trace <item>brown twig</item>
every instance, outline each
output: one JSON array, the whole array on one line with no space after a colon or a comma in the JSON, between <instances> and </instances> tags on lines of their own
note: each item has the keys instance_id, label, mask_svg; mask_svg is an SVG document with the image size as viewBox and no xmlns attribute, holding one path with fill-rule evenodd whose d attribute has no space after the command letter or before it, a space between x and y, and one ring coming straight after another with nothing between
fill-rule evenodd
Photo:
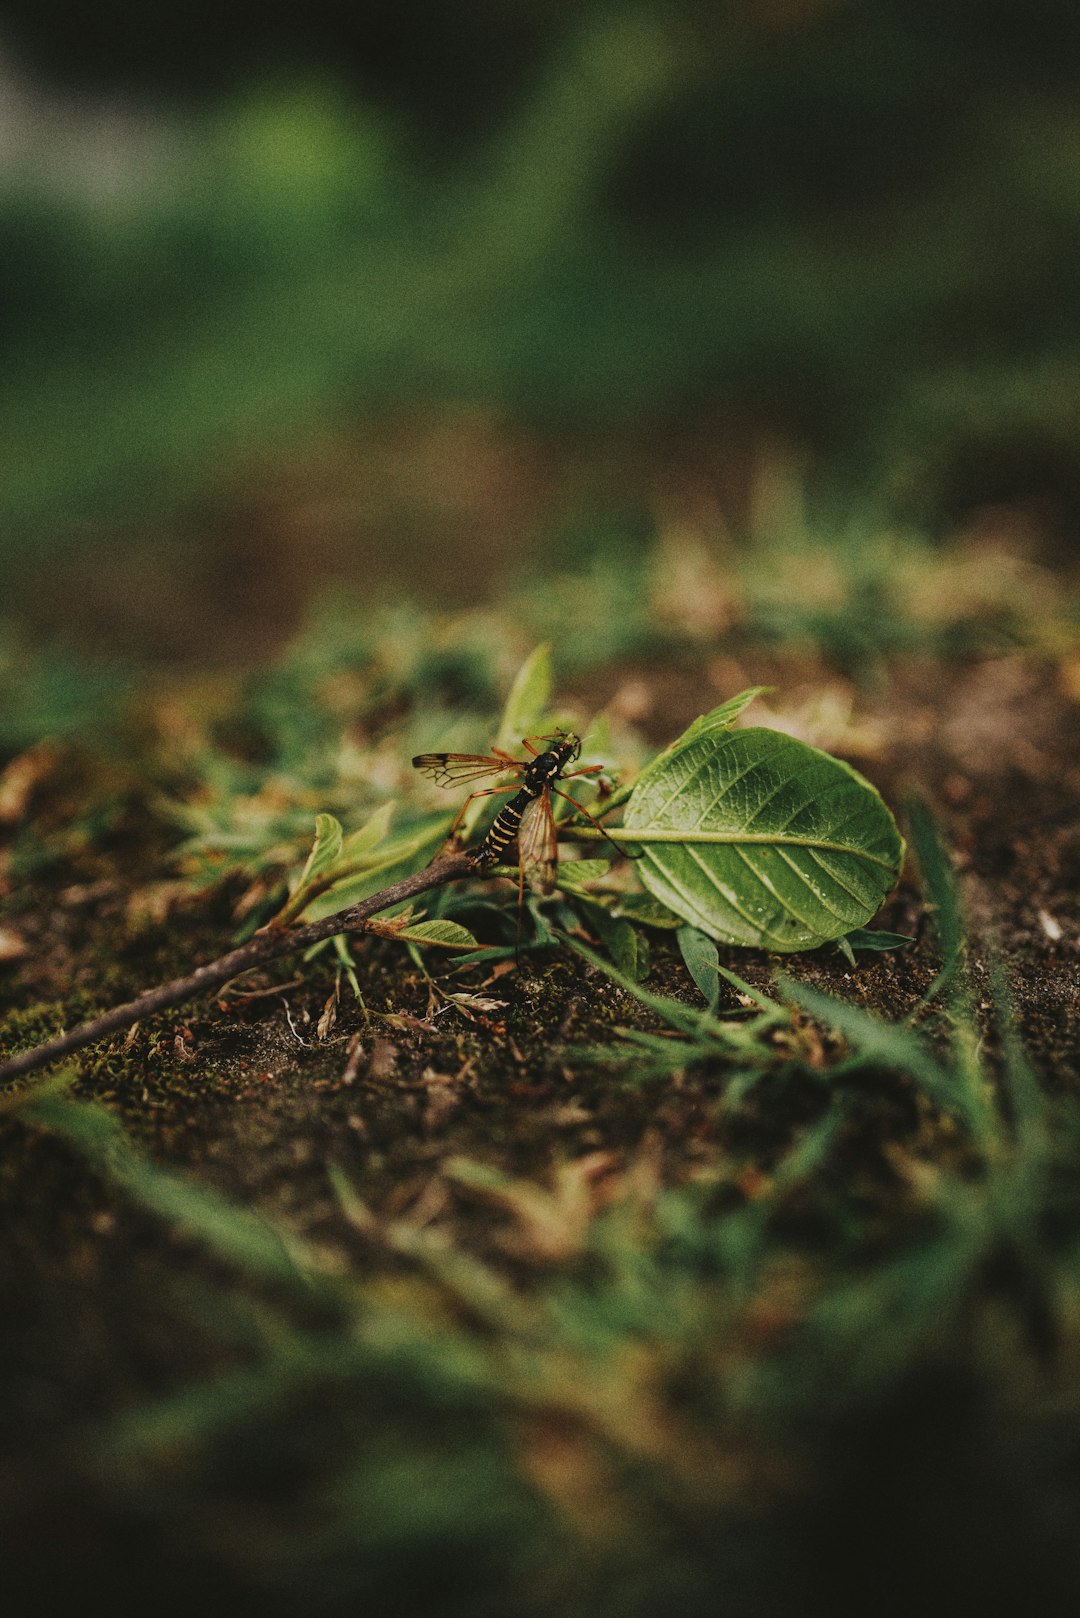
<instances>
[{"instance_id":1,"label":"brown twig","mask_svg":"<svg viewBox=\"0 0 1080 1618\"><path fill-rule=\"evenodd\" d=\"M236 949L182 977L161 985L69 1031L0 1063L0 1081L12 1080L171 1006L175 1006L219 986L255 966L308 947L334 935L363 930L369 918L391 906L442 884L475 873L473 853L461 852L435 860L423 870L397 882L381 892L311 924L283 929L267 928Z\"/></svg>"}]
</instances>

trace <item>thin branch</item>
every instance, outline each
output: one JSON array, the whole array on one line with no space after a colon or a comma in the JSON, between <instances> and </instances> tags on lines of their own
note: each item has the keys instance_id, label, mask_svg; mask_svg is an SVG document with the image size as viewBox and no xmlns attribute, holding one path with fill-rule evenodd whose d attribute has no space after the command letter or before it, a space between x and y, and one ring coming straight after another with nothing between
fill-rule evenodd
<instances>
[{"instance_id":1,"label":"thin branch","mask_svg":"<svg viewBox=\"0 0 1080 1618\"><path fill-rule=\"evenodd\" d=\"M291 928L265 928L242 946L180 978L175 979L0 1064L0 1081L10 1080L37 1069L159 1011L182 1003L220 986L253 967L300 950L338 934L363 931L370 918L391 906L446 883L475 873L474 855L466 851L436 859L423 870L403 879L379 893L313 923Z\"/></svg>"}]
</instances>

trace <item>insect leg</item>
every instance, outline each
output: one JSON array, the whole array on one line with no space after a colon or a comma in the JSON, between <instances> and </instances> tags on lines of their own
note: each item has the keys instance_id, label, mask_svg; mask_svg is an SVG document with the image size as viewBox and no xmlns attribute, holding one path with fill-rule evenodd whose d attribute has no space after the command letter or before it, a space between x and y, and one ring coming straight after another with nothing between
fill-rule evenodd
<instances>
[{"instance_id":1,"label":"insect leg","mask_svg":"<svg viewBox=\"0 0 1080 1618\"><path fill-rule=\"evenodd\" d=\"M541 750L531 744L537 741L557 741L565 738L566 732L561 730L553 733L536 734L522 739L522 743L533 756L537 756Z\"/></svg>"},{"instance_id":2,"label":"insect leg","mask_svg":"<svg viewBox=\"0 0 1080 1618\"><path fill-rule=\"evenodd\" d=\"M475 799L486 796L495 795L506 795L518 790L516 783L507 787L495 787L477 790L469 794L461 806L453 822L447 837L447 842L456 842L457 829L470 803Z\"/></svg>"},{"instance_id":3,"label":"insect leg","mask_svg":"<svg viewBox=\"0 0 1080 1618\"><path fill-rule=\"evenodd\" d=\"M605 839L611 843L621 856L631 859L641 858L643 851L633 853L621 846L595 816L586 808L570 795L563 792L556 786L551 789L565 800L569 802L594 826L601 832ZM566 828L572 833L573 828Z\"/></svg>"}]
</instances>

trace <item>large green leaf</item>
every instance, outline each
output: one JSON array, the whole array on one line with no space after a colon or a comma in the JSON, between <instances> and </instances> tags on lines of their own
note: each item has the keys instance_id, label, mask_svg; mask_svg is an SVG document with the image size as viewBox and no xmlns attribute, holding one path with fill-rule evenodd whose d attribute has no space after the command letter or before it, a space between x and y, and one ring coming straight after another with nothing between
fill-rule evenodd
<instances>
[{"instance_id":1,"label":"large green leaf","mask_svg":"<svg viewBox=\"0 0 1080 1618\"><path fill-rule=\"evenodd\" d=\"M848 765L790 737L764 729L733 730L697 723L638 777L625 811L622 839L642 847L637 869L646 888L687 922L723 942L782 951L805 949L842 936L872 917L898 877L904 845L892 816L875 789Z\"/></svg>"}]
</instances>

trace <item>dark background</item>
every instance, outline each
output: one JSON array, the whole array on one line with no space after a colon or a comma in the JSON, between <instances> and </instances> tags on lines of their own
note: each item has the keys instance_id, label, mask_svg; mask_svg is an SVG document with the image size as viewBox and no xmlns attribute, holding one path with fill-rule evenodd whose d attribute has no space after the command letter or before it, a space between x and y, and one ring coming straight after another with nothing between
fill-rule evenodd
<instances>
[{"instance_id":1,"label":"dark background","mask_svg":"<svg viewBox=\"0 0 1080 1618\"><path fill-rule=\"evenodd\" d=\"M0 544L8 621L98 656L236 661L277 643L328 579L467 598L499 587L525 559L555 558L568 527L580 557L601 530L648 531L661 495L705 487L746 544L755 481L780 450L812 500L882 509L940 536L987 504L1021 503L1053 562L1068 561L1076 506L1080 304L1075 259L1080 202L1079 16L1065 0L989 4L424 4L400 5L7 6L1 27L10 93L0 141Z\"/></svg>"}]
</instances>

